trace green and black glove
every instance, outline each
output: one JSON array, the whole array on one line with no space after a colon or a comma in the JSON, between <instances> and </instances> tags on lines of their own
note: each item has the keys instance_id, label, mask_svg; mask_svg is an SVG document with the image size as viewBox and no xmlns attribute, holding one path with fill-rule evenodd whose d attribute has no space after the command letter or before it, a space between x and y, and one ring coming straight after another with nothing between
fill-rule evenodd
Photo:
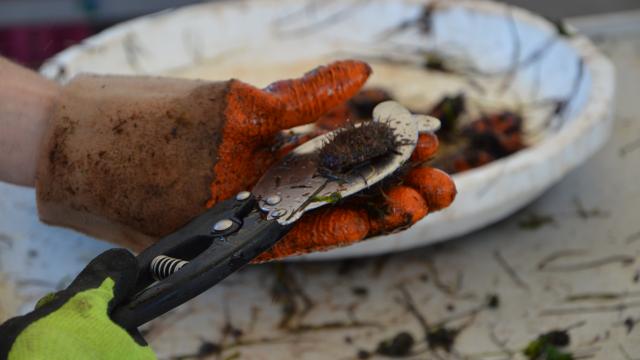
<instances>
[{"instance_id":1,"label":"green and black glove","mask_svg":"<svg viewBox=\"0 0 640 360\"><path fill-rule=\"evenodd\" d=\"M137 330L128 331L112 321L110 317L110 312L134 290L138 272L136 259L131 253L123 249L115 249L104 252L92 261L71 284L67 289L46 296L38 302L34 311L25 315L13 318L0 325L0 359L155 359L156 357Z\"/></svg>"}]
</instances>

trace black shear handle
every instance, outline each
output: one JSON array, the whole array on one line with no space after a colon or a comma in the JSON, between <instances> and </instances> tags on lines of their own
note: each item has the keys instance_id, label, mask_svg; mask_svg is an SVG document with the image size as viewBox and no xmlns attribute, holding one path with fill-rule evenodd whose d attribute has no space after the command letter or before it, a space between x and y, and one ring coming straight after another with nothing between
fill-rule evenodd
<instances>
[{"instance_id":1,"label":"black shear handle","mask_svg":"<svg viewBox=\"0 0 640 360\"><path fill-rule=\"evenodd\" d=\"M276 220L266 220L264 214L257 210L257 201L251 196L243 200L232 199L224 201L193 220L180 230L162 239L139 254L137 258L140 270L135 293L128 301L114 309L110 317L126 329L134 329L184 303L205 291L245 265L273 245L287 233L290 227L281 225ZM153 259L163 255L189 262L168 277L158 281L154 280L151 268ZM219 226L215 230L215 223L227 226Z\"/></svg>"}]
</instances>

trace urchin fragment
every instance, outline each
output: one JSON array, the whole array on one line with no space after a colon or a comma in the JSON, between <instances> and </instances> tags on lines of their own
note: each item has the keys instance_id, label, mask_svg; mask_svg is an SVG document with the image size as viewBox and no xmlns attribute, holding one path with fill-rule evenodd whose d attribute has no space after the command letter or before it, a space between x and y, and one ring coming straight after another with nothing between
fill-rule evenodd
<instances>
[{"instance_id":1,"label":"urchin fragment","mask_svg":"<svg viewBox=\"0 0 640 360\"><path fill-rule=\"evenodd\" d=\"M348 173L354 169L367 164L376 159L391 153L396 153L398 147L401 143L390 125L385 122L369 121L358 124L351 123L336 132L324 145L320 150L318 154L318 172L323 176L331 178L338 178Z\"/></svg>"}]
</instances>

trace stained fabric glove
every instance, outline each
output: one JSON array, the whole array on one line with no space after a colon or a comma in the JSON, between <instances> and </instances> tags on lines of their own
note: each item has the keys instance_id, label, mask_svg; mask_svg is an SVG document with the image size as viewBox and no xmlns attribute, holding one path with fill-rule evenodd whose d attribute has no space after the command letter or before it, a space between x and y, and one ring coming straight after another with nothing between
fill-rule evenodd
<instances>
[{"instance_id":1,"label":"stained fabric glove","mask_svg":"<svg viewBox=\"0 0 640 360\"><path fill-rule=\"evenodd\" d=\"M41 147L36 178L36 192L40 219L49 224L66 226L140 252L163 236L172 233L214 204L252 186L276 159L273 151L281 130L312 122L356 93L371 73L369 66L361 61L340 61L316 69L299 79L279 81L261 89L234 79L227 81L207 81L154 77L79 75L64 86L56 103Z\"/></svg>"},{"instance_id":2,"label":"stained fabric glove","mask_svg":"<svg viewBox=\"0 0 640 360\"><path fill-rule=\"evenodd\" d=\"M297 79L279 81L260 89L237 80L215 82L168 78L80 75L64 86L54 109L39 157L36 185L38 209L41 220L50 224L66 226L140 252L162 237L175 231L211 206L244 190L250 190L271 164L300 142L289 142L283 130L321 120L316 128L327 130L328 123L320 118L341 107L361 89L372 71L367 64L356 60L344 60L320 67ZM373 196L365 199L354 199L307 214L294 227L273 249L256 260L260 262L354 243L370 237L406 228L430 213L449 206L457 192L449 175L423 164L438 150L438 138L433 134L421 134L412 159L413 169ZM340 121L330 121L334 126L355 118L344 113ZM297 140L307 140L318 134L313 134Z\"/></svg>"},{"instance_id":3,"label":"stained fabric glove","mask_svg":"<svg viewBox=\"0 0 640 360\"><path fill-rule=\"evenodd\" d=\"M110 319L109 314L118 304L125 300L135 285L138 272L136 258L125 249L114 249L105 252L93 260L65 290L46 296L38 302L34 311L25 315L13 318L0 325L0 359L36 359L156 359L155 354L136 330L128 332Z\"/></svg>"}]
</instances>

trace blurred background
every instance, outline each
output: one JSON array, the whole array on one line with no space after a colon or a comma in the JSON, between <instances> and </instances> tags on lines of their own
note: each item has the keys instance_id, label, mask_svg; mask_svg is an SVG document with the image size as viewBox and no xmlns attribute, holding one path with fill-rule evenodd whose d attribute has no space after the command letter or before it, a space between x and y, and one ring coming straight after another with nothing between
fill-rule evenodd
<instances>
[{"instance_id":1,"label":"blurred background","mask_svg":"<svg viewBox=\"0 0 640 360\"><path fill-rule=\"evenodd\" d=\"M28 0L0 0L0 53L18 62L33 68L37 67L47 58L67 47L107 27L124 20L145 14L160 11L164 9L202 2L192 0ZM596 14L610 12L618 12L633 9L640 9L640 0L509 0L505 2L533 10L553 19L559 19L572 16Z\"/></svg>"}]
</instances>

